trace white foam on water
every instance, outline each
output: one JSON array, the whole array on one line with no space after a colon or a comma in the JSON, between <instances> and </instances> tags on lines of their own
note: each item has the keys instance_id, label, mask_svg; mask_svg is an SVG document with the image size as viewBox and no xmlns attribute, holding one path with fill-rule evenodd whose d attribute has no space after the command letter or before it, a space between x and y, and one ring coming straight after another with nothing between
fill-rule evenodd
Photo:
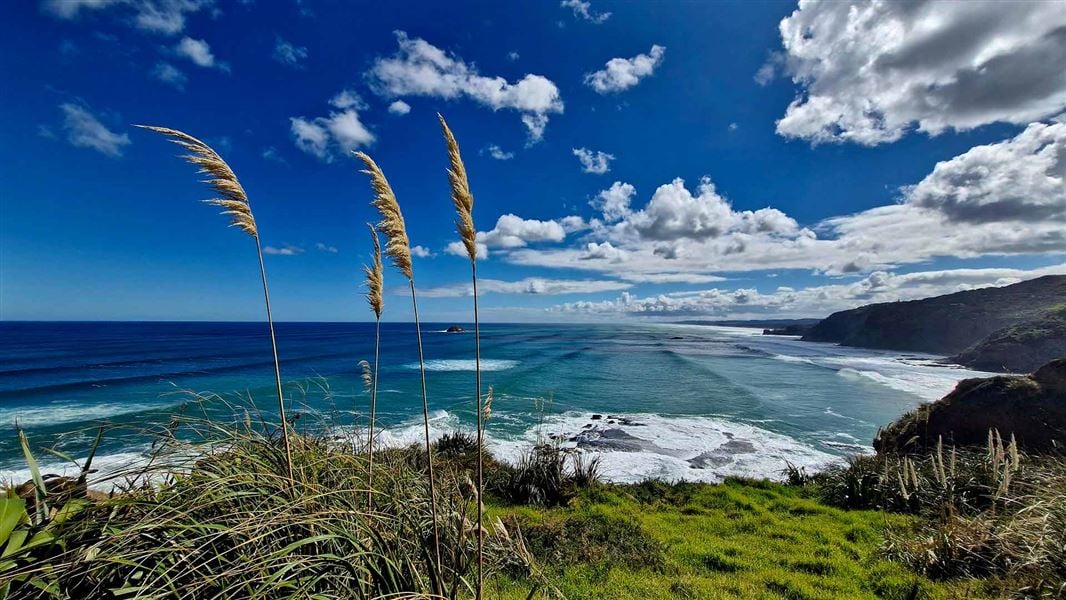
<instances>
[{"instance_id":1,"label":"white foam on water","mask_svg":"<svg viewBox=\"0 0 1066 600\"><path fill-rule=\"evenodd\" d=\"M113 484L110 480L117 474L126 471L131 471L149 464L150 458L146 452L129 451L95 456L91 465L92 472L87 476L88 488L105 492L112 490ZM65 477L79 477L81 468L68 461L40 461L39 466L42 476L53 474ZM19 469L0 469L0 483L10 486L16 486L30 480L32 476L28 467ZM86 456L76 457L79 464L84 464Z\"/></svg>"},{"instance_id":2,"label":"white foam on water","mask_svg":"<svg viewBox=\"0 0 1066 600\"><path fill-rule=\"evenodd\" d=\"M488 446L493 455L512 464L537 443L549 440L552 434L563 441L579 435L594 441L607 430L619 430L627 435L625 442L633 451L590 446L572 441L560 442L563 447L579 447L579 451L600 460L603 476L610 481L630 483L652 478L673 481L682 479L715 483L729 476L781 479L787 463L817 471L839 461L840 457L820 451L792 438L751 425L713 417L642 414L604 415L600 420L592 420L592 413L569 412L546 417L543 424L530 427L521 437L506 439L489 435Z\"/></svg>"},{"instance_id":3,"label":"white foam on water","mask_svg":"<svg viewBox=\"0 0 1066 600\"><path fill-rule=\"evenodd\" d=\"M81 422L107 418L144 411L163 409L173 403L122 403L112 402L90 404L58 403L37 406L5 408L0 410L0 423L12 423L16 422L25 427Z\"/></svg>"},{"instance_id":4,"label":"white foam on water","mask_svg":"<svg viewBox=\"0 0 1066 600\"><path fill-rule=\"evenodd\" d=\"M476 367L476 361L471 359L432 359L425 361L425 369L428 371L475 371ZM518 365L520 361L501 359L481 359L481 371L499 371L509 369ZM419 369L419 363L410 363L402 366L409 369Z\"/></svg>"},{"instance_id":5,"label":"white foam on water","mask_svg":"<svg viewBox=\"0 0 1066 600\"><path fill-rule=\"evenodd\" d=\"M912 394L926 401L935 401L950 392L961 379L990 376L995 374L972 370L943 362L944 357L920 353L907 353L842 346L834 344L801 341L798 337L782 336L763 336L760 330L710 326L695 326L743 341L744 346L765 353L772 359L793 364L807 364L834 370L842 377L858 382L874 383Z\"/></svg>"}]
</instances>

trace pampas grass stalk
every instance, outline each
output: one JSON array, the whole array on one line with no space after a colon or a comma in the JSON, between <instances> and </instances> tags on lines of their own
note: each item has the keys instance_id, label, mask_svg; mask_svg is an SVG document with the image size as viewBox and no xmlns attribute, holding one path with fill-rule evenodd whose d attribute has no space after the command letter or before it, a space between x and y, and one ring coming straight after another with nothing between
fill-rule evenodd
<instances>
[{"instance_id":1,"label":"pampas grass stalk","mask_svg":"<svg viewBox=\"0 0 1066 600\"><path fill-rule=\"evenodd\" d=\"M163 127L139 125L136 126L162 134L189 152L183 159L199 167L199 172L210 177L204 181L220 196L204 202L223 208L222 214L230 217L231 225L245 232L254 239L258 257L267 318L271 341L283 442L289 479L293 481L293 464L290 439L280 372L279 360L264 259L256 222L245 191L231 168L214 149L198 139L180 131Z\"/></svg>"},{"instance_id":2,"label":"pampas grass stalk","mask_svg":"<svg viewBox=\"0 0 1066 600\"><path fill-rule=\"evenodd\" d=\"M423 347L417 304L417 296L413 273L410 244L401 210L395 195L382 171L369 155L362 152L353 152L367 167L363 172L369 176L374 197L372 203L381 213L382 218L377 227L386 237L385 253L408 280L411 294L420 369L428 480L431 508L435 563L439 569L441 561L437 503L431 437L430 439L428 402ZM438 582L442 580L438 571Z\"/></svg>"},{"instance_id":3,"label":"pampas grass stalk","mask_svg":"<svg viewBox=\"0 0 1066 600\"><path fill-rule=\"evenodd\" d=\"M371 390L370 411L368 431L368 505L372 503L373 483L374 451L374 441L378 379L381 316L383 308L383 267L381 250L377 230L373 225L368 223L374 249L372 266L364 266L367 282L368 291L366 297L376 320L373 372L371 376Z\"/></svg>"},{"instance_id":4,"label":"pampas grass stalk","mask_svg":"<svg viewBox=\"0 0 1066 600\"><path fill-rule=\"evenodd\" d=\"M484 437L482 398L481 394L480 339L476 267L477 250L476 237L476 230L472 216L473 198L458 143L444 118L438 114L442 132L446 142L450 164L448 175L453 203L457 212L456 227L470 260L473 301L475 346L475 399L477 419L477 515L478 577L476 591L476 600L481 600L483 592L484 541L483 512L483 498L484 482L483 471Z\"/></svg>"}]
</instances>

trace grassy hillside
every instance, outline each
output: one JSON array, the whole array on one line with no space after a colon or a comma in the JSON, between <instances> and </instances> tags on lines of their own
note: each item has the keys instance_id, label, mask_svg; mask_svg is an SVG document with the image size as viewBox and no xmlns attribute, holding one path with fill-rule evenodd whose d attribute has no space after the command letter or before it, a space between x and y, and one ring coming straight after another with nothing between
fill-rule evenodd
<instances>
[{"instance_id":1,"label":"grassy hillside","mask_svg":"<svg viewBox=\"0 0 1066 600\"><path fill-rule=\"evenodd\" d=\"M1053 542L1066 522L1061 493L1066 471L1061 461L1027 497L1003 481L1009 467L1012 482L1033 481L1022 463L1000 444L995 451L959 455L959 468L929 459L864 459L815 479L792 472L793 485L734 479L720 485L652 482L626 486L597 482L596 464L547 445L513 466L487 459L486 598L619 598L911 599L1004 597L1007 589L1054 589L1062 579ZM424 456L418 447L380 452L373 487L367 483L366 456L334 436L292 438L293 480L287 476L287 461L279 437L248 422L235 429L210 424L202 446L190 447L171 439L155 466L170 473L149 483L129 472L114 476L121 492L107 498L84 499L85 489L45 479L9 492L0 504L0 590L9 598L207 598L211 597L284 598L473 597L476 551L471 470L478 460L474 439L457 433L436 442L442 555L433 556L427 485L421 480ZM1010 536L974 537L973 522L987 523L980 531L1009 532Z\"/></svg>"},{"instance_id":2,"label":"grassy hillside","mask_svg":"<svg viewBox=\"0 0 1066 600\"><path fill-rule=\"evenodd\" d=\"M814 499L810 490L765 482L733 479L721 485L647 483L634 486L609 486L584 496L566 508L493 507L490 512L518 526L559 591L570 599L618 598L665 599L688 598L866 599L885 598L958 598L967 586L936 584L879 555L885 524L906 527L913 518L872 511L846 511L827 506ZM490 588L490 598L498 590L504 598L525 598L529 586L502 578Z\"/></svg>"},{"instance_id":3,"label":"grassy hillside","mask_svg":"<svg viewBox=\"0 0 1066 600\"><path fill-rule=\"evenodd\" d=\"M832 314L814 327L804 336L803 340L839 343L843 345L945 354L954 354L964 351L999 330L1024 323L1036 323L1059 306L1066 295L1066 276L1047 276L1003 287L984 288L913 301L874 304Z\"/></svg>"}]
</instances>

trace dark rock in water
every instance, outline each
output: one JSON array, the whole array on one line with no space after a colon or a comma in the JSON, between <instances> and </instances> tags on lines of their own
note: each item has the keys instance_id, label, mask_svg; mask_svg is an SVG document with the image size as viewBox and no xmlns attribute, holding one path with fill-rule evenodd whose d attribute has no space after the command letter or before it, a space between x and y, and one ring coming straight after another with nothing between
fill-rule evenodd
<instances>
[{"instance_id":1,"label":"dark rock in water","mask_svg":"<svg viewBox=\"0 0 1066 600\"><path fill-rule=\"evenodd\" d=\"M580 448L585 448L629 452L639 452L655 446L649 442L636 437L620 429L607 429L584 432L574 438Z\"/></svg>"},{"instance_id":2,"label":"dark rock in water","mask_svg":"<svg viewBox=\"0 0 1066 600\"><path fill-rule=\"evenodd\" d=\"M684 337L680 336L674 336L669 339L674 340L681 340L685 339Z\"/></svg>"},{"instance_id":3,"label":"dark rock in water","mask_svg":"<svg viewBox=\"0 0 1066 600\"><path fill-rule=\"evenodd\" d=\"M593 425L591 424L587 424L583 426L584 429L588 429L593 427Z\"/></svg>"},{"instance_id":4,"label":"dark rock in water","mask_svg":"<svg viewBox=\"0 0 1066 600\"><path fill-rule=\"evenodd\" d=\"M995 428L1005 440L1013 434L1022 450L1042 451L1066 448L1066 358L1051 361L1029 376L1000 376L963 380L945 397L905 415L882 431L873 442L877 451L916 451L935 446L941 435L945 444L966 445L982 445L986 443L989 430Z\"/></svg>"},{"instance_id":5,"label":"dark rock in water","mask_svg":"<svg viewBox=\"0 0 1066 600\"><path fill-rule=\"evenodd\" d=\"M447 334L448 333L461 333L465 331L462 327L458 326L451 326L446 329Z\"/></svg>"},{"instance_id":6,"label":"dark rock in water","mask_svg":"<svg viewBox=\"0 0 1066 600\"><path fill-rule=\"evenodd\" d=\"M616 424L616 421L613 419L611 419L606 422L609 424Z\"/></svg>"},{"instance_id":7,"label":"dark rock in water","mask_svg":"<svg viewBox=\"0 0 1066 600\"><path fill-rule=\"evenodd\" d=\"M591 416L591 420L598 420L602 419L602 415L598 414L594 414Z\"/></svg>"},{"instance_id":8,"label":"dark rock in water","mask_svg":"<svg viewBox=\"0 0 1066 600\"><path fill-rule=\"evenodd\" d=\"M737 455L755 453L756 449L753 443L745 440L729 439L731 440L714 450L702 453L688 460L689 463L692 468L712 468L725 466L733 463Z\"/></svg>"}]
</instances>

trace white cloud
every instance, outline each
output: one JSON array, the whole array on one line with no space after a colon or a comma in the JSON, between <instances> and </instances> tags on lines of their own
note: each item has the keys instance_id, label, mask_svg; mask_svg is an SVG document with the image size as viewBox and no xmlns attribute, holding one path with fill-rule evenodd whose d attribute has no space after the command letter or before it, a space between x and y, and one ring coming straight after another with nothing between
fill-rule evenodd
<instances>
[{"instance_id":1,"label":"white cloud","mask_svg":"<svg viewBox=\"0 0 1066 600\"><path fill-rule=\"evenodd\" d=\"M71 103L64 103L59 106L64 115L63 129L67 132L67 141L77 147L90 148L111 157L121 157L125 146L131 143L128 134L124 133L120 134L111 131L83 106Z\"/></svg>"},{"instance_id":2,"label":"white cloud","mask_svg":"<svg viewBox=\"0 0 1066 600\"><path fill-rule=\"evenodd\" d=\"M333 254L336 254L340 251L335 246L329 245L322 242L319 242L315 244L316 249L320 251Z\"/></svg>"},{"instance_id":3,"label":"white cloud","mask_svg":"<svg viewBox=\"0 0 1066 600\"><path fill-rule=\"evenodd\" d=\"M507 56L508 60L513 61L511 62L516 61L520 58L520 54L516 51L512 51L507 54Z\"/></svg>"},{"instance_id":4,"label":"white cloud","mask_svg":"<svg viewBox=\"0 0 1066 600\"><path fill-rule=\"evenodd\" d=\"M632 283L604 280L585 280L547 279L536 277L530 277L515 281L478 278L478 294L513 294L554 295L598 293L622 290L632 287ZM473 296L472 284L463 283L436 287L419 290L419 295L426 297L458 297Z\"/></svg>"},{"instance_id":5,"label":"white cloud","mask_svg":"<svg viewBox=\"0 0 1066 600\"><path fill-rule=\"evenodd\" d=\"M604 174L610 170L609 164L616 156L600 151L594 151L584 148L573 148L572 153L577 156L582 165L582 172L596 174Z\"/></svg>"},{"instance_id":6,"label":"white cloud","mask_svg":"<svg viewBox=\"0 0 1066 600\"><path fill-rule=\"evenodd\" d=\"M579 258L582 260L604 260L613 263L625 262L628 257L626 252L612 246L610 242L597 243L595 242L589 242L586 246L586 253Z\"/></svg>"},{"instance_id":7,"label":"white cloud","mask_svg":"<svg viewBox=\"0 0 1066 600\"><path fill-rule=\"evenodd\" d=\"M366 103L358 93L352 90L344 89L329 100L329 104L334 107L342 110L347 109L365 110L367 107Z\"/></svg>"},{"instance_id":8,"label":"white cloud","mask_svg":"<svg viewBox=\"0 0 1066 600\"><path fill-rule=\"evenodd\" d=\"M151 74L154 78L170 85L179 90L183 90L187 81L187 76L180 70L171 64L164 62L159 62L152 69Z\"/></svg>"},{"instance_id":9,"label":"white cloud","mask_svg":"<svg viewBox=\"0 0 1066 600\"><path fill-rule=\"evenodd\" d=\"M806 228L778 209L736 210L706 178L691 192L680 178L658 187L643 208L634 207L635 188L618 181L590 202L604 217L588 222L588 231L578 244L512 248L503 258L516 265L592 271L631 281L690 282L723 273L805 268L831 276L887 271L941 257L971 258L975 257L1066 253L1066 149L1066 123L1033 124L1013 138L977 147L938 165L918 184L902 188L899 203L827 218Z\"/></svg>"},{"instance_id":10,"label":"white cloud","mask_svg":"<svg viewBox=\"0 0 1066 600\"><path fill-rule=\"evenodd\" d=\"M277 36L273 54L273 59L282 64L296 68L303 68L303 64L308 55L308 51L306 47L297 46Z\"/></svg>"},{"instance_id":11,"label":"white cloud","mask_svg":"<svg viewBox=\"0 0 1066 600\"><path fill-rule=\"evenodd\" d=\"M491 157L497 160L510 160L514 158L515 154L512 152L503 151L497 144L491 144L485 149Z\"/></svg>"},{"instance_id":12,"label":"white cloud","mask_svg":"<svg viewBox=\"0 0 1066 600\"><path fill-rule=\"evenodd\" d=\"M224 71L229 71L229 66L225 63L217 61L211 50L209 45L206 41L194 39L186 36L182 38L174 48L174 52L178 55L186 58L198 66L205 68L218 68Z\"/></svg>"},{"instance_id":13,"label":"white cloud","mask_svg":"<svg viewBox=\"0 0 1066 600\"><path fill-rule=\"evenodd\" d=\"M78 16L83 8L87 11L96 10L122 2L124 0L45 0L42 4L43 9L57 17L65 19L72 19Z\"/></svg>"},{"instance_id":14,"label":"white cloud","mask_svg":"<svg viewBox=\"0 0 1066 600\"><path fill-rule=\"evenodd\" d=\"M435 256L435 254L427 248L420 245L416 245L411 248L411 254L416 257L423 258L431 258Z\"/></svg>"},{"instance_id":15,"label":"white cloud","mask_svg":"<svg viewBox=\"0 0 1066 600\"><path fill-rule=\"evenodd\" d=\"M465 246L461 241L455 241L450 243L445 247L445 253L465 258L469 256ZM482 242L475 242L475 255L477 260L486 260L489 256L488 246Z\"/></svg>"},{"instance_id":16,"label":"white cloud","mask_svg":"<svg viewBox=\"0 0 1066 600\"><path fill-rule=\"evenodd\" d=\"M602 191L589 204L594 208L602 212L604 218L608 223L618 221L630 214L630 203L636 191L633 185L616 180L607 190Z\"/></svg>"},{"instance_id":17,"label":"white cloud","mask_svg":"<svg viewBox=\"0 0 1066 600\"><path fill-rule=\"evenodd\" d=\"M298 148L327 162L331 162L337 154L346 154L361 147L370 146L377 138L361 121L358 110L364 105L357 94L344 89L330 100L330 105L342 109L338 111L331 111L328 116L309 119L302 117L290 117L290 128L295 143Z\"/></svg>"},{"instance_id":18,"label":"white cloud","mask_svg":"<svg viewBox=\"0 0 1066 600\"><path fill-rule=\"evenodd\" d=\"M619 58L613 58L609 60L603 70L590 73L585 75L585 83L601 94L623 91L638 84L640 80L653 74L656 68L662 63L665 51L665 46L653 45L648 54L639 54L631 59Z\"/></svg>"},{"instance_id":19,"label":"white cloud","mask_svg":"<svg viewBox=\"0 0 1066 600\"><path fill-rule=\"evenodd\" d=\"M175 35L184 30L187 16L214 5L213 0L44 0L41 5L45 12L62 19L77 19L82 12L99 11L113 7L121 12L132 26L141 30L166 35Z\"/></svg>"},{"instance_id":20,"label":"white cloud","mask_svg":"<svg viewBox=\"0 0 1066 600\"><path fill-rule=\"evenodd\" d=\"M974 222L1019 220L1038 222L1044 220L1066 221L1066 123L1033 123L1015 138L992 144L977 146L951 160L938 163L932 172L916 185L905 189L906 200L914 205L937 209L953 220Z\"/></svg>"},{"instance_id":21,"label":"white cloud","mask_svg":"<svg viewBox=\"0 0 1066 600\"><path fill-rule=\"evenodd\" d=\"M833 312L869 303L916 299L990 286L1001 286L1050 274L1066 274L1066 263L1029 270L1009 269L961 269L900 274L878 271L851 283L809 286L805 288L781 287L770 293L762 293L755 289L726 290L717 288L703 290L676 292L641 298L625 292L617 299L597 302L581 301L555 306L553 311L609 315L627 314L631 315L672 317L687 316L712 316L720 318L797 317L823 317Z\"/></svg>"},{"instance_id":22,"label":"white cloud","mask_svg":"<svg viewBox=\"0 0 1066 600\"><path fill-rule=\"evenodd\" d=\"M588 21L595 24L602 24L613 14L609 12L598 13L592 10L590 1L580 0L562 0L560 4L563 8L570 8L575 17Z\"/></svg>"},{"instance_id":23,"label":"white cloud","mask_svg":"<svg viewBox=\"0 0 1066 600\"><path fill-rule=\"evenodd\" d=\"M494 228L490 231L477 233L477 241L485 243L488 247L507 248L523 247L530 243L541 242L559 242L565 238L566 233L562 225L555 221L543 221L532 219L524 219L512 214L506 214L499 217Z\"/></svg>"},{"instance_id":24,"label":"white cloud","mask_svg":"<svg viewBox=\"0 0 1066 600\"><path fill-rule=\"evenodd\" d=\"M269 246L263 246L263 253L268 255L291 256L298 255L305 251L301 248L296 246L286 245L281 247Z\"/></svg>"},{"instance_id":25,"label":"white cloud","mask_svg":"<svg viewBox=\"0 0 1066 600\"><path fill-rule=\"evenodd\" d=\"M898 140L910 127L934 136L947 129L966 130L994 122L1024 124L1054 115L1066 107L1066 12L1057 2L805 2L779 25L784 48L783 67L804 90L804 94L791 103L777 127L778 134L818 142L851 142L872 145Z\"/></svg>"},{"instance_id":26,"label":"white cloud","mask_svg":"<svg viewBox=\"0 0 1066 600\"><path fill-rule=\"evenodd\" d=\"M707 177L701 181L695 196L686 188L682 179L678 178L672 182L659 187L644 210L629 214L625 223L631 225L643 239L669 241L684 239L703 240L734 232L746 233L789 234L799 230L797 223L779 210L768 208L751 211L734 211L728 201L718 194L713 183Z\"/></svg>"},{"instance_id":27,"label":"white cloud","mask_svg":"<svg viewBox=\"0 0 1066 600\"><path fill-rule=\"evenodd\" d=\"M406 102L402 100L395 100L389 105L388 110L391 113L395 115L400 115L400 116L408 114L411 110L411 106Z\"/></svg>"},{"instance_id":28,"label":"white cloud","mask_svg":"<svg viewBox=\"0 0 1066 600\"><path fill-rule=\"evenodd\" d=\"M383 96L392 97L408 95L437 97L447 99L466 97L495 110L508 109L518 111L528 130L531 142L540 141L551 114L563 112L564 106L557 87L551 80L539 75L528 74L513 84L502 77L488 77L480 75L475 67L421 39L408 37L405 32L396 32L399 50L393 57L377 59L367 74L375 91Z\"/></svg>"}]
</instances>

